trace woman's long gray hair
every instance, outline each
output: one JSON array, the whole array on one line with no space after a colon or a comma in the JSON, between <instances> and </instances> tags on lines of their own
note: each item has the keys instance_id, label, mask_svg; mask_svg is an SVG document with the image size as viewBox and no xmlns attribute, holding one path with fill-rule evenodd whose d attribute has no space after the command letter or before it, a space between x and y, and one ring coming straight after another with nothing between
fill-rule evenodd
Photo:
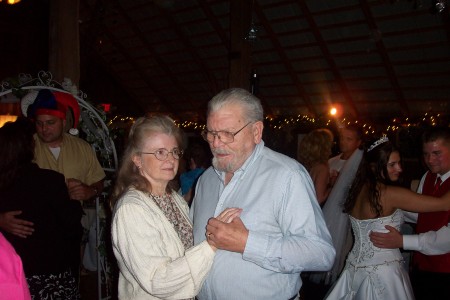
<instances>
[{"instance_id":1,"label":"woman's long gray hair","mask_svg":"<svg viewBox=\"0 0 450 300\"><path fill-rule=\"evenodd\" d=\"M110 201L111 208L113 208L115 204L131 185L132 186L141 191L147 191L151 187L150 183L145 177L140 174L139 170L134 163L132 159L141 152L146 140L151 138L156 134L162 133L175 137L179 148L183 148L183 133L170 117L163 115L157 115L155 116L138 118L130 129L127 146L124 153L118 173L116 181Z\"/></svg>"}]
</instances>

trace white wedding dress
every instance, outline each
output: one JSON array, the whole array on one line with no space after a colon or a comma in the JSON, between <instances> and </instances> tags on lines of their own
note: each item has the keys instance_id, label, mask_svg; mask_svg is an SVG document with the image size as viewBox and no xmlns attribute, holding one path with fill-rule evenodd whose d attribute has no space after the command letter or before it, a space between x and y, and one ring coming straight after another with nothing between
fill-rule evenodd
<instances>
[{"instance_id":1,"label":"white wedding dress","mask_svg":"<svg viewBox=\"0 0 450 300\"><path fill-rule=\"evenodd\" d=\"M414 297L409 277L403 265L403 259L399 249L381 249L374 246L369 239L370 231L386 232L385 225L389 225L399 230L404 221L402 210L396 210L392 215L385 217L375 219L359 220L350 216L351 223L355 238L355 243L346 261L346 264L339 278L333 286L325 299L343 299L348 300L352 299L365 300L393 300L414 299Z\"/></svg>"}]
</instances>

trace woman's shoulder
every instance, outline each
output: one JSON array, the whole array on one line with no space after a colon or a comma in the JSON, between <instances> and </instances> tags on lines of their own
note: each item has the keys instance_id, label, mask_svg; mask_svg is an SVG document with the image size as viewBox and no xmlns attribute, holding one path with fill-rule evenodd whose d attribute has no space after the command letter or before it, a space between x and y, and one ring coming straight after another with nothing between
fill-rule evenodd
<instances>
[{"instance_id":1,"label":"woman's shoulder","mask_svg":"<svg viewBox=\"0 0 450 300\"><path fill-rule=\"evenodd\" d=\"M312 170L314 170L316 172L329 172L329 166L327 162L320 162L322 163L317 163L312 166L311 169Z\"/></svg>"},{"instance_id":2,"label":"woman's shoulder","mask_svg":"<svg viewBox=\"0 0 450 300\"><path fill-rule=\"evenodd\" d=\"M31 177L34 182L52 182L61 181L65 182L65 178L64 175L56 171L48 169L41 168L36 164L35 163L31 163L31 164L22 170L23 174L24 177L27 178Z\"/></svg>"}]
</instances>

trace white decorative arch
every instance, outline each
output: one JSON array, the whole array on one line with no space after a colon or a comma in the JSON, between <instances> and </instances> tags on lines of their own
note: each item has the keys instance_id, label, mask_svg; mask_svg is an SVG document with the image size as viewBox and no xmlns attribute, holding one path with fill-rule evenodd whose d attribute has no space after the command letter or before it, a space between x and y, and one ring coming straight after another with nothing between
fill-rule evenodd
<instances>
[{"instance_id":1,"label":"white decorative arch","mask_svg":"<svg viewBox=\"0 0 450 300\"><path fill-rule=\"evenodd\" d=\"M80 118L79 127L85 136L85 140L92 146L96 153L100 163L107 174L115 172L118 167L118 162L116 149L108 128L105 123L104 114L86 101L87 95L81 91L66 77L62 83L54 81L50 72L40 71L35 79L30 74L20 74L18 79L4 80L0 86L0 103L18 103L29 91L38 91L41 89L47 89L72 94L79 104L80 110ZM106 247L103 237L105 233L105 226L100 224L105 221L104 212L99 202L99 197L97 197L95 203L95 231L96 239L95 244L97 265L98 293L98 299L110 299L111 286L110 267L107 259L101 249ZM106 296L104 291L102 285L106 285Z\"/></svg>"},{"instance_id":2,"label":"white decorative arch","mask_svg":"<svg viewBox=\"0 0 450 300\"><path fill-rule=\"evenodd\" d=\"M0 98L1 103L3 98L7 102L18 102L25 94L31 90L49 89L50 90L68 93L72 94L79 104L81 113L81 118L79 127L86 136L85 140L90 144L96 152L102 166L105 171L114 172L118 166L118 162L116 149L108 128L105 123L104 114L86 101L87 95L80 90L66 77L62 83L54 81L50 72L40 71L35 79L30 74L19 74L17 82L13 82L5 80L1 83Z\"/></svg>"}]
</instances>

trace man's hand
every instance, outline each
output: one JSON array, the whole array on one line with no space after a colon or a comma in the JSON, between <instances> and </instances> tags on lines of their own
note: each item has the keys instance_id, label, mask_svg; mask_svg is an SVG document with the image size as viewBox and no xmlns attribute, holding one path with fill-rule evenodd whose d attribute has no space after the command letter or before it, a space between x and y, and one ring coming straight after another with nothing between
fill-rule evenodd
<instances>
[{"instance_id":1,"label":"man's hand","mask_svg":"<svg viewBox=\"0 0 450 300\"><path fill-rule=\"evenodd\" d=\"M0 213L0 227L5 231L20 237L25 238L31 235L34 231L34 223L21 219L15 217L19 215L23 212L21 211L12 211L8 212Z\"/></svg>"},{"instance_id":2,"label":"man's hand","mask_svg":"<svg viewBox=\"0 0 450 300\"><path fill-rule=\"evenodd\" d=\"M242 210L241 208L228 208L226 209L220 213L220 215L216 217L217 220L226 223L230 223L234 218L239 217ZM217 249L211 240L211 237L212 233L207 231L206 233L207 241L214 251L218 250Z\"/></svg>"},{"instance_id":3,"label":"man's hand","mask_svg":"<svg viewBox=\"0 0 450 300\"><path fill-rule=\"evenodd\" d=\"M210 218L206 227L207 231L208 238L208 242L215 247L219 249L226 250L234 252L242 253L244 252L249 232L239 217L235 217L230 223L225 223L214 218Z\"/></svg>"},{"instance_id":4,"label":"man's hand","mask_svg":"<svg viewBox=\"0 0 450 300\"><path fill-rule=\"evenodd\" d=\"M92 198L97 194L94 188L85 184L79 180L71 178L70 178L68 179L67 180L67 184L70 197L73 200L84 201L88 200Z\"/></svg>"},{"instance_id":5,"label":"man's hand","mask_svg":"<svg viewBox=\"0 0 450 300\"><path fill-rule=\"evenodd\" d=\"M385 228L389 231L388 233L374 232L372 231L370 234L370 239L374 245L375 246L379 248L389 248L387 249L402 248L403 246L403 237L401 233L396 229L392 226L386 225Z\"/></svg>"}]
</instances>

